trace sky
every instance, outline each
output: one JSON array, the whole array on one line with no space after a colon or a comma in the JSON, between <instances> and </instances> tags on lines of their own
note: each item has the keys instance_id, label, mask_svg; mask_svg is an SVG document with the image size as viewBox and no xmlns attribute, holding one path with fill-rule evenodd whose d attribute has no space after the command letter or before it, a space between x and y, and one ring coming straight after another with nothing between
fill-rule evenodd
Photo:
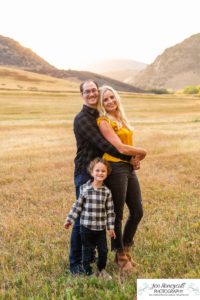
<instances>
[{"instance_id":1,"label":"sky","mask_svg":"<svg viewBox=\"0 0 200 300\"><path fill-rule=\"evenodd\" d=\"M181 42L192 35L200 32L200 0L0 0L0 35L12 38L17 41L23 46L31 49L51 64L62 69L85 69L96 60L111 59L130 59L149 64L153 62L158 55L162 54L165 49Z\"/></svg>"}]
</instances>

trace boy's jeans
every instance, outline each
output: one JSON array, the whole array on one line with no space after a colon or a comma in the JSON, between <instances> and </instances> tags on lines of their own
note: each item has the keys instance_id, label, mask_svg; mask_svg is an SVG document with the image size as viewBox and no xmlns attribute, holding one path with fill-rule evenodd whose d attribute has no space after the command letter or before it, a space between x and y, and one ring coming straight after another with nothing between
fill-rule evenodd
<instances>
[{"instance_id":1,"label":"boy's jeans","mask_svg":"<svg viewBox=\"0 0 200 300\"><path fill-rule=\"evenodd\" d=\"M107 247L106 232L106 228L105 230L97 231L91 230L81 225L80 227L81 229L80 231L81 235L83 250L83 265L84 271L86 275L91 275L92 273L92 268L91 266L92 258L95 248L97 248L98 254L98 259L97 264L98 270L101 272L104 268L105 270L107 259L107 254L108 250Z\"/></svg>"}]
</instances>

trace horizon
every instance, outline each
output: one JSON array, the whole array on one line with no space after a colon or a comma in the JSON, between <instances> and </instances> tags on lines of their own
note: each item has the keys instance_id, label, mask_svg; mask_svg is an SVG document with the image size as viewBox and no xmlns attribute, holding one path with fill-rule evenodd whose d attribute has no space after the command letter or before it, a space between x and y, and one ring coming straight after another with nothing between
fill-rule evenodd
<instances>
[{"instance_id":1,"label":"horizon","mask_svg":"<svg viewBox=\"0 0 200 300\"><path fill-rule=\"evenodd\" d=\"M131 60L142 63L149 64L153 63L157 56L161 54L167 49L200 32L200 26L198 20L198 15L200 4L198 0L150 0L121 0L117 2L113 0L102 0L96 9L93 0L85 0L84 3L79 0L69 1L62 0L52 1L43 0L42 2L30 0L18 0L17 3L12 0L8 0L0 5L2 14L0 21L1 35L13 39L21 44L24 48L29 48L52 65L59 69L64 69L85 70L92 64L98 61L107 60ZM141 25L141 20L144 20Z\"/></svg>"}]
</instances>

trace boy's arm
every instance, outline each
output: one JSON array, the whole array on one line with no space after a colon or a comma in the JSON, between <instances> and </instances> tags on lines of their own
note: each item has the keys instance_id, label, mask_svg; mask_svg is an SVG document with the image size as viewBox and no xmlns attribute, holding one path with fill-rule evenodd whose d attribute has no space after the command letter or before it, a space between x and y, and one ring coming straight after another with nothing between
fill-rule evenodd
<instances>
[{"instance_id":1,"label":"boy's arm","mask_svg":"<svg viewBox=\"0 0 200 300\"><path fill-rule=\"evenodd\" d=\"M87 140L96 148L98 148L104 153L108 153L113 156L114 156L123 160L130 161L131 157L132 156L122 154L104 138L100 132L96 122L97 121L93 122L86 117L87 116L82 116L81 118L75 121L74 126L74 130L76 131Z\"/></svg>"},{"instance_id":2,"label":"boy's arm","mask_svg":"<svg viewBox=\"0 0 200 300\"><path fill-rule=\"evenodd\" d=\"M65 224L73 223L78 216L81 212L82 211L83 203L84 198L83 195L80 195L76 202L73 205L65 221Z\"/></svg>"},{"instance_id":3,"label":"boy's arm","mask_svg":"<svg viewBox=\"0 0 200 300\"><path fill-rule=\"evenodd\" d=\"M108 230L112 230L114 229L115 215L114 210L114 206L112 198L111 191L109 191L109 193L107 197L106 206L107 222L107 226Z\"/></svg>"}]
</instances>

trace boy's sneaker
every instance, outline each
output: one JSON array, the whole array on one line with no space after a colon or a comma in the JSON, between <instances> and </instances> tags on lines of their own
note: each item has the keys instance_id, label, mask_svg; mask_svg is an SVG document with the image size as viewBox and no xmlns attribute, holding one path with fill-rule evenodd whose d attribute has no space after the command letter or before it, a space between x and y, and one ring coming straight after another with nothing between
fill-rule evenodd
<instances>
[{"instance_id":1,"label":"boy's sneaker","mask_svg":"<svg viewBox=\"0 0 200 300\"><path fill-rule=\"evenodd\" d=\"M108 273L107 273L105 269L104 269L100 271L98 275L98 277L103 279L112 280L112 276Z\"/></svg>"},{"instance_id":2,"label":"boy's sneaker","mask_svg":"<svg viewBox=\"0 0 200 300\"><path fill-rule=\"evenodd\" d=\"M82 265L77 265L74 267L70 269L72 270L70 270L72 275L75 276L79 275L83 275L84 273L84 271Z\"/></svg>"}]
</instances>

